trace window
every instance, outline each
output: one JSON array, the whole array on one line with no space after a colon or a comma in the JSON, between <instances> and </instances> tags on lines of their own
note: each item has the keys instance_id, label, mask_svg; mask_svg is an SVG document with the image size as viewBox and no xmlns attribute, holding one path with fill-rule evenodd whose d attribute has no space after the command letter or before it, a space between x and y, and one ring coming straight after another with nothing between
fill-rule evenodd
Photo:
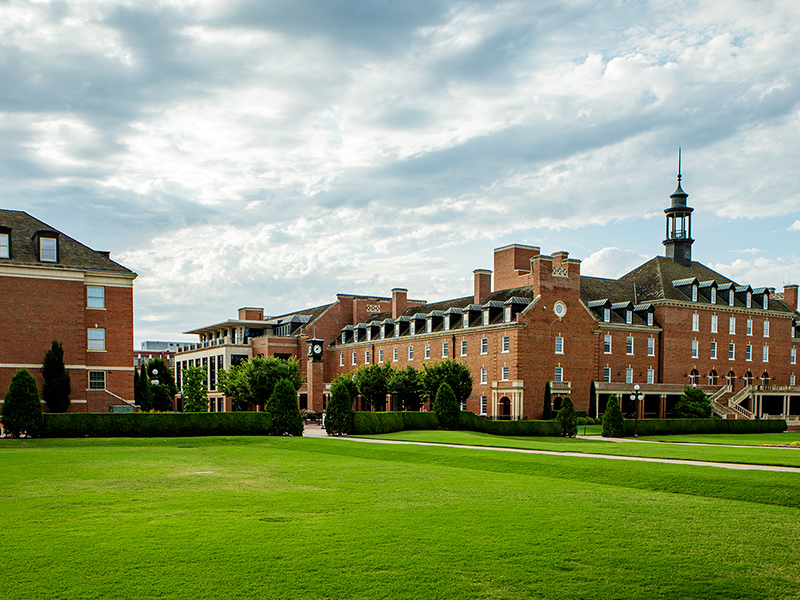
<instances>
[{"instance_id":1,"label":"window","mask_svg":"<svg viewBox=\"0 0 800 600\"><path fill-rule=\"evenodd\" d=\"M511 306L507 306L505 307L504 308L504 322L508 323L509 322L511 321L511 315L512 313Z\"/></svg>"},{"instance_id":2,"label":"window","mask_svg":"<svg viewBox=\"0 0 800 600\"><path fill-rule=\"evenodd\" d=\"M467 404L466 399L464 399L459 401L459 406L461 411L466 411L467 409Z\"/></svg>"},{"instance_id":3,"label":"window","mask_svg":"<svg viewBox=\"0 0 800 600\"><path fill-rule=\"evenodd\" d=\"M647 315L647 326L653 326L654 322L653 315L653 313L648 312Z\"/></svg>"},{"instance_id":4,"label":"window","mask_svg":"<svg viewBox=\"0 0 800 600\"><path fill-rule=\"evenodd\" d=\"M611 371L610 367L604 367L603 372L603 381L607 383L611 383Z\"/></svg>"},{"instance_id":5,"label":"window","mask_svg":"<svg viewBox=\"0 0 800 600\"><path fill-rule=\"evenodd\" d=\"M430 359L431 357L430 343L426 343L424 347L424 358L426 359Z\"/></svg>"},{"instance_id":6,"label":"window","mask_svg":"<svg viewBox=\"0 0 800 600\"><path fill-rule=\"evenodd\" d=\"M634 353L634 339L631 335L627 337L626 346L626 354L629 355L633 355Z\"/></svg>"},{"instance_id":7,"label":"window","mask_svg":"<svg viewBox=\"0 0 800 600\"><path fill-rule=\"evenodd\" d=\"M386 327L385 325L381 325L380 330L380 339L385 339L386 335Z\"/></svg>"},{"instance_id":8,"label":"window","mask_svg":"<svg viewBox=\"0 0 800 600\"><path fill-rule=\"evenodd\" d=\"M563 354L564 352L564 338L559 336L555 338L555 353L558 354Z\"/></svg>"},{"instance_id":9,"label":"window","mask_svg":"<svg viewBox=\"0 0 800 600\"><path fill-rule=\"evenodd\" d=\"M104 287L96 286L87 286L87 306L90 308L105 308L104 295Z\"/></svg>"},{"instance_id":10,"label":"window","mask_svg":"<svg viewBox=\"0 0 800 600\"><path fill-rule=\"evenodd\" d=\"M746 346L746 361L751 361L752 359L752 345L748 344Z\"/></svg>"},{"instance_id":11,"label":"window","mask_svg":"<svg viewBox=\"0 0 800 600\"><path fill-rule=\"evenodd\" d=\"M795 375L793 372L790 376L790 385L792 386L796 385Z\"/></svg>"},{"instance_id":12,"label":"window","mask_svg":"<svg viewBox=\"0 0 800 600\"><path fill-rule=\"evenodd\" d=\"M699 344L698 340L694 340L693 339L691 349L692 347L692 358L698 358L699 356Z\"/></svg>"},{"instance_id":13,"label":"window","mask_svg":"<svg viewBox=\"0 0 800 600\"><path fill-rule=\"evenodd\" d=\"M484 326L489 325L489 311L488 309L483 311L482 318L482 323Z\"/></svg>"},{"instance_id":14,"label":"window","mask_svg":"<svg viewBox=\"0 0 800 600\"><path fill-rule=\"evenodd\" d=\"M713 333L717 333L718 331L718 319L717 315L712 315L711 318L711 332Z\"/></svg>"},{"instance_id":15,"label":"window","mask_svg":"<svg viewBox=\"0 0 800 600\"><path fill-rule=\"evenodd\" d=\"M460 344L460 355L463 356L467 356L467 340L462 340Z\"/></svg>"},{"instance_id":16,"label":"window","mask_svg":"<svg viewBox=\"0 0 800 600\"><path fill-rule=\"evenodd\" d=\"M366 330L366 339L367 341L371 341L372 337L372 331L371 327Z\"/></svg>"},{"instance_id":17,"label":"window","mask_svg":"<svg viewBox=\"0 0 800 600\"><path fill-rule=\"evenodd\" d=\"M353 342L356 343L358 342L359 337L358 330L354 330L353 333Z\"/></svg>"},{"instance_id":18,"label":"window","mask_svg":"<svg viewBox=\"0 0 800 600\"><path fill-rule=\"evenodd\" d=\"M768 296L769 295L765 294L763 296L763 308L764 310L768 310L768 302L769 304Z\"/></svg>"},{"instance_id":19,"label":"window","mask_svg":"<svg viewBox=\"0 0 800 600\"><path fill-rule=\"evenodd\" d=\"M449 356L449 346L448 342L443 342L442 345L442 357L445 358Z\"/></svg>"},{"instance_id":20,"label":"window","mask_svg":"<svg viewBox=\"0 0 800 600\"><path fill-rule=\"evenodd\" d=\"M606 334L604 340L604 353L607 354L611 354L612 350L612 337L610 334Z\"/></svg>"},{"instance_id":21,"label":"window","mask_svg":"<svg viewBox=\"0 0 800 600\"><path fill-rule=\"evenodd\" d=\"M507 354L510 350L510 340L509 336L503 336L502 339L502 352Z\"/></svg>"},{"instance_id":22,"label":"window","mask_svg":"<svg viewBox=\"0 0 800 600\"><path fill-rule=\"evenodd\" d=\"M413 345L410 345L408 348L408 361L413 360L414 356L414 349Z\"/></svg>"},{"instance_id":23,"label":"window","mask_svg":"<svg viewBox=\"0 0 800 600\"><path fill-rule=\"evenodd\" d=\"M364 354L364 364L370 364L370 351L366 350Z\"/></svg>"},{"instance_id":24,"label":"window","mask_svg":"<svg viewBox=\"0 0 800 600\"><path fill-rule=\"evenodd\" d=\"M480 383L482 384L486 384L487 382L487 369L482 367L480 370Z\"/></svg>"},{"instance_id":25,"label":"window","mask_svg":"<svg viewBox=\"0 0 800 600\"><path fill-rule=\"evenodd\" d=\"M764 345L762 351L762 362L769 362L769 347L766 345Z\"/></svg>"},{"instance_id":26,"label":"window","mask_svg":"<svg viewBox=\"0 0 800 600\"><path fill-rule=\"evenodd\" d=\"M655 356L655 338L650 337L652 338L648 338L648 342L647 355L650 356Z\"/></svg>"},{"instance_id":27,"label":"window","mask_svg":"<svg viewBox=\"0 0 800 600\"><path fill-rule=\"evenodd\" d=\"M482 338L480 344L480 353L483 354L487 354L488 352L488 338Z\"/></svg>"},{"instance_id":28,"label":"window","mask_svg":"<svg viewBox=\"0 0 800 600\"><path fill-rule=\"evenodd\" d=\"M752 293L748 291L746 295L746 306L747 308L751 308L752 306Z\"/></svg>"},{"instance_id":29,"label":"window","mask_svg":"<svg viewBox=\"0 0 800 600\"><path fill-rule=\"evenodd\" d=\"M625 383L629 384L633 383L633 369L629 367L630 368L626 368Z\"/></svg>"},{"instance_id":30,"label":"window","mask_svg":"<svg viewBox=\"0 0 800 600\"><path fill-rule=\"evenodd\" d=\"M717 358L717 343L715 342L711 342L710 354L710 358L716 360Z\"/></svg>"},{"instance_id":31,"label":"window","mask_svg":"<svg viewBox=\"0 0 800 600\"><path fill-rule=\"evenodd\" d=\"M0 233L0 258L6 258L4 259L10 258L9 235L8 233Z\"/></svg>"},{"instance_id":32,"label":"window","mask_svg":"<svg viewBox=\"0 0 800 600\"><path fill-rule=\"evenodd\" d=\"M716 304L716 288L712 287L710 293L710 300L711 304Z\"/></svg>"},{"instance_id":33,"label":"window","mask_svg":"<svg viewBox=\"0 0 800 600\"><path fill-rule=\"evenodd\" d=\"M735 300L734 291L731 289L729 292L728 299L728 303L730 307L734 307Z\"/></svg>"},{"instance_id":34,"label":"window","mask_svg":"<svg viewBox=\"0 0 800 600\"><path fill-rule=\"evenodd\" d=\"M399 354L398 349L399 348L395 347L393 349L393 359L392 357L393 362L397 362L399 359Z\"/></svg>"},{"instance_id":35,"label":"window","mask_svg":"<svg viewBox=\"0 0 800 600\"><path fill-rule=\"evenodd\" d=\"M396 323L394 326L394 335L395 337L399 337L400 335L400 323Z\"/></svg>"},{"instance_id":36,"label":"window","mask_svg":"<svg viewBox=\"0 0 800 600\"><path fill-rule=\"evenodd\" d=\"M610 309L604 307L603 312L603 321L607 323L610 322Z\"/></svg>"},{"instance_id":37,"label":"window","mask_svg":"<svg viewBox=\"0 0 800 600\"><path fill-rule=\"evenodd\" d=\"M626 312L626 324L632 324L632 311L628 310Z\"/></svg>"},{"instance_id":38,"label":"window","mask_svg":"<svg viewBox=\"0 0 800 600\"><path fill-rule=\"evenodd\" d=\"M341 339L342 344L346 344L346 333L344 332L342 332Z\"/></svg>"},{"instance_id":39,"label":"window","mask_svg":"<svg viewBox=\"0 0 800 600\"><path fill-rule=\"evenodd\" d=\"M509 379L510 368L507 366L503 366L501 369L501 380L504 381L508 381Z\"/></svg>"},{"instance_id":40,"label":"window","mask_svg":"<svg viewBox=\"0 0 800 600\"><path fill-rule=\"evenodd\" d=\"M562 382L563 380L563 368L561 367L557 367L555 368L554 377L554 382Z\"/></svg>"},{"instance_id":41,"label":"window","mask_svg":"<svg viewBox=\"0 0 800 600\"><path fill-rule=\"evenodd\" d=\"M465 312L462 316L462 327L466 329L467 328L469 327L469 314Z\"/></svg>"},{"instance_id":42,"label":"window","mask_svg":"<svg viewBox=\"0 0 800 600\"><path fill-rule=\"evenodd\" d=\"M699 314L695 313L693 314L692 315L692 331L699 331Z\"/></svg>"},{"instance_id":43,"label":"window","mask_svg":"<svg viewBox=\"0 0 800 600\"><path fill-rule=\"evenodd\" d=\"M450 322L451 316L447 315L444 319L443 324L445 332L450 330Z\"/></svg>"},{"instance_id":44,"label":"window","mask_svg":"<svg viewBox=\"0 0 800 600\"><path fill-rule=\"evenodd\" d=\"M736 318L734 317L730 317L729 320L729 334L735 334L736 326Z\"/></svg>"},{"instance_id":45,"label":"window","mask_svg":"<svg viewBox=\"0 0 800 600\"><path fill-rule=\"evenodd\" d=\"M40 261L45 262L57 262L57 240L54 238L40 237L39 241Z\"/></svg>"},{"instance_id":46,"label":"window","mask_svg":"<svg viewBox=\"0 0 800 600\"><path fill-rule=\"evenodd\" d=\"M769 321L765 320L763 324L763 337L769 337Z\"/></svg>"},{"instance_id":47,"label":"window","mask_svg":"<svg viewBox=\"0 0 800 600\"><path fill-rule=\"evenodd\" d=\"M749 337L753 335L753 320L751 319L747 319L746 326L746 333Z\"/></svg>"},{"instance_id":48,"label":"window","mask_svg":"<svg viewBox=\"0 0 800 600\"><path fill-rule=\"evenodd\" d=\"M379 363L383 363L384 361L384 351L383 349L379 349L378 357L378 361Z\"/></svg>"},{"instance_id":49,"label":"window","mask_svg":"<svg viewBox=\"0 0 800 600\"><path fill-rule=\"evenodd\" d=\"M357 356L356 352L352 352L351 362L353 366L357 364Z\"/></svg>"},{"instance_id":50,"label":"window","mask_svg":"<svg viewBox=\"0 0 800 600\"><path fill-rule=\"evenodd\" d=\"M647 371L647 383L649 384L653 384L654 382L654 370L651 366Z\"/></svg>"},{"instance_id":51,"label":"window","mask_svg":"<svg viewBox=\"0 0 800 600\"><path fill-rule=\"evenodd\" d=\"M487 404L488 404L486 396L480 396L480 414L482 415L486 415L487 413Z\"/></svg>"},{"instance_id":52,"label":"window","mask_svg":"<svg viewBox=\"0 0 800 600\"><path fill-rule=\"evenodd\" d=\"M340 353L339 362L339 367L344 366L344 354L342 353Z\"/></svg>"},{"instance_id":53,"label":"window","mask_svg":"<svg viewBox=\"0 0 800 600\"><path fill-rule=\"evenodd\" d=\"M693 285L691 294L692 302L697 302L698 300L698 287L697 285Z\"/></svg>"},{"instance_id":54,"label":"window","mask_svg":"<svg viewBox=\"0 0 800 600\"><path fill-rule=\"evenodd\" d=\"M101 328L88 329L88 350L104 351L106 349L105 342L105 330Z\"/></svg>"},{"instance_id":55,"label":"window","mask_svg":"<svg viewBox=\"0 0 800 600\"><path fill-rule=\"evenodd\" d=\"M735 360L735 344L733 343L729 343L729 360Z\"/></svg>"},{"instance_id":56,"label":"window","mask_svg":"<svg viewBox=\"0 0 800 600\"><path fill-rule=\"evenodd\" d=\"M791 348L790 353L790 360L791 364L796 364L796 360L797 354L796 348Z\"/></svg>"},{"instance_id":57,"label":"window","mask_svg":"<svg viewBox=\"0 0 800 600\"><path fill-rule=\"evenodd\" d=\"M89 390L102 390L106 389L106 375L105 371L89 371Z\"/></svg>"},{"instance_id":58,"label":"window","mask_svg":"<svg viewBox=\"0 0 800 600\"><path fill-rule=\"evenodd\" d=\"M433 320L430 316L426 321L426 330L427 334L432 332L433 324Z\"/></svg>"},{"instance_id":59,"label":"window","mask_svg":"<svg viewBox=\"0 0 800 600\"><path fill-rule=\"evenodd\" d=\"M415 335L416 331L416 322L412 320L409 325L409 334L411 335Z\"/></svg>"}]
</instances>

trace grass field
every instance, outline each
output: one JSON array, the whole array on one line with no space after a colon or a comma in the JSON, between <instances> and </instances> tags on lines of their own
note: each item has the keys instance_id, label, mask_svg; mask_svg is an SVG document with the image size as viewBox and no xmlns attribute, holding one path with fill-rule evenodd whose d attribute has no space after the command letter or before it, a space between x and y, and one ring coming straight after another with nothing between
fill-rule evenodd
<instances>
[{"instance_id":1,"label":"grass field","mask_svg":"<svg viewBox=\"0 0 800 600\"><path fill-rule=\"evenodd\" d=\"M800 476L794 473L744 472L693 466L623 462L579 457L510 454L485 450L368 444L342 440L283 438L187 438L164 440L0 440L0 496L3 524L0 564L3 598L411 598L753 598L786 599L800 597Z\"/></svg>"}]
</instances>

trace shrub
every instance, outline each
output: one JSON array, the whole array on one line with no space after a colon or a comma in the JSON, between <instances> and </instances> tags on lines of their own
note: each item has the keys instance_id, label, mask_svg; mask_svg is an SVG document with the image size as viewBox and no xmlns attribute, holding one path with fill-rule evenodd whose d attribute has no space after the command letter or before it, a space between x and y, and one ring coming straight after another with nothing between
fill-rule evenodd
<instances>
[{"instance_id":1,"label":"shrub","mask_svg":"<svg viewBox=\"0 0 800 600\"><path fill-rule=\"evenodd\" d=\"M576 435L577 423L577 418L573 403L568 395L563 398L561 406L557 414L557 420L561 427L561 435L567 437L573 437Z\"/></svg>"},{"instance_id":2,"label":"shrub","mask_svg":"<svg viewBox=\"0 0 800 600\"><path fill-rule=\"evenodd\" d=\"M638 432L640 436L659 435L733 433L775 433L785 431L787 427L786 421L777 419L751 420L730 420L712 418L708 419L639 419L638 424ZM633 421L627 420L625 424L624 435L633 436L634 426Z\"/></svg>"},{"instance_id":3,"label":"shrub","mask_svg":"<svg viewBox=\"0 0 800 600\"><path fill-rule=\"evenodd\" d=\"M351 390L347 382L338 376L331 385L331 397L328 403L325 418L325 427L328 435L345 435L350 434L353 426L353 416Z\"/></svg>"},{"instance_id":4,"label":"shrub","mask_svg":"<svg viewBox=\"0 0 800 600\"><path fill-rule=\"evenodd\" d=\"M353 413L353 423L351 432L355 435L372 435L386 433L390 433L404 430L404 426L402 413L398 412L369 412L359 411Z\"/></svg>"},{"instance_id":5,"label":"shrub","mask_svg":"<svg viewBox=\"0 0 800 600\"><path fill-rule=\"evenodd\" d=\"M590 390L589 407L588 416L594 419L597 418L597 405L596 388L595 381L593 380L591 381Z\"/></svg>"},{"instance_id":6,"label":"shrub","mask_svg":"<svg viewBox=\"0 0 800 600\"><path fill-rule=\"evenodd\" d=\"M435 430L439 428L439 421L437 415L433 412L401 412L404 430Z\"/></svg>"},{"instance_id":7,"label":"shrub","mask_svg":"<svg viewBox=\"0 0 800 600\"><path fill-rule=\"evenodd\" d=\"M42 398L45 402L50 412L66 412L70 404L71 384L69 375L66 370L64 362L64 353L62 345L54 339L50 349L45 353L41 370L43 378Z\"/></svg>"},{"instance_id":8,"label":"shrub","mask_svg":"<svg viewBox=\"0 0 800 600\"><path fill-rule=\"evenodd\" d=\"M602 421L603 428L602 437L622 437L625 432L625 420L622 414L619 402L616 395L612 395L607 402L606 410L603 416Z\"/></svg>"},{"instance_id":9,"label":"shrub","mask_svg":"<svg viewBox=\"0 0 800 600\"><path fill-rule=\"evenodd\" d=\"M233 412L231 413L79 413L45 414L42 437L57 438L98 437L179 437L202 436L242 436L269 435L272 430L272 416L267 412Z\"/></svg>"},{"instance_id":10,"label":"shrub","mask_svg":"<svg viewBox=\"0 0 800 600\"><path fill-rule=\"evenodd\" d=\"M2 422L5 434L10 437L20 437L24 434L28 437L36 437L40 434L43 416L37 387L35 379L25 368L18 370L11 382L4 399L1 414Z\"/></svg>"},{"instance_id":11,"label":"shrub","mask_svg":"<svg viewBox=\"0 0 800 600\"><path fill-rule=\"evenodd\" d=\"M206 412L208 409L208 403L206 379L206 370L195 365L183 370L183 391L185 395L185 399L183 407L183 412Z\"/></svg>"},{"instance_id":12,"label":"shrub","mask_svg":"<svg viewBox=\"0 0 800 600\"><path fill-rule=\"evenodd\" d=\"M543 409L543 413L542 420L548 420L552 419L552 404L550 384L548 380L545 385L544 398Z\"/></svg>"},{"instance_id":13,"label":"shrub","mask_svg":"<svg viewBox=\"0 0 800 600\"><path fill-rule=\"evenodd\" d=\"M422 371L418 373L419 387L422 395L430 401L434 401L443 383L447 383L455 397L456 403L465 402L472 392L473 382L471 372L467 366L454 360L434 361L424 366Z\"/></svg>"},{"instance_id":14,"label":"shrub","mask_svg":"<svg viewBox=\"0 0 800 600\"><path fill-rule=\"evenodd\" d=\"M459 405L453 390L447 382L441 382L433 403L433 410L437 416L441 428L454 430L459 428Z\"/></svg>"},{"instance_id":15,"label":"shrub","mask_svg":"<svg viewBox=\"0 0 800 600\"><path fill-rule=\"evenodd\" d=\"M272 413L273 423L272 435L285 435L302 436L304 427L302 418L298 407L296 387L292 381L285 379L280 379L275 385L272 393L266 404L266 411Z\"/></svg>"},{"instance_id":16,"label":"shrub","mask_svg":"<svg viewBox=\"0 0 800 600\"><path fill-rule=\"evenodd\" d=\"M712 409L710 401L706 393L702 389L686 385L683 393L673 409L673 414L678 418L710 418L712 415Z\"/></svg>"},{"instance_id":17,"label":"shrub","mask_svg":"<svg viewBox=\"0 0 800 600\"><path fill-rule=\"evenodd\" d=\"M589 419L585 417L577 417L577 425L580 426L584 426L588 424Z\"/></svg>"},{"instance_id":18,"label":"shrub","mask_svg":"<svg viewBox=\"0 0 800 600\"><path fill-rule=\"evenodd\" d=\"M561 432L561 425L556 421L519 420L515 421L494 421L481 418L469 411L461 411L460 416L460 430L475 431L493 435L514 436L559 436Z\"/></svg>"},{"instance_id":19,"label":"shrub","mask_svg":"<svg viewBox=\"0 0 800 600\"><path fill-rule=\"evenodd\" d=\"M386 397L388 392L388 384L393 372L391 365L387 363L381 364L376 363L371 365L365 365L361 367L353 373L353 378L359 393L367 406L379 406L385 404Z\"/></svg>"}]
</instances>

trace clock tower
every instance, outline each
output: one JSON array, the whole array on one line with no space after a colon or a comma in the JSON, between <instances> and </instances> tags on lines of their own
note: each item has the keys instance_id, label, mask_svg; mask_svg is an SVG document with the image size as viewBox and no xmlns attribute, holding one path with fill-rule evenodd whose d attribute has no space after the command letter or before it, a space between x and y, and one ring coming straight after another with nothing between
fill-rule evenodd
<instances>
[{"instance_id":1,"label":"clock tower","mask_svg":"<svg viewBox=\"0 0 800 600\"><path fill-rule=\"evenodd\" d=\"M306 384L308 399L308 410L319 413L323 412L324 373L323 362L323 356L325 341L320 339L313 338L307 340L307 367Z\"/></svg>"}]
</instances>

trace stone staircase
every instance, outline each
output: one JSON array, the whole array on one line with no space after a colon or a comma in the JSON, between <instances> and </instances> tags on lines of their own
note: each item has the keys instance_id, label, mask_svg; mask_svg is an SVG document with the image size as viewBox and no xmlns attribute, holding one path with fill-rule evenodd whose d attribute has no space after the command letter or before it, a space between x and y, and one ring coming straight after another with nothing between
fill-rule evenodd
<instances>
[{"instance_id":1,"label":"stone staircase","mask_svg":"<svg viewBox=\"0 0 800 600\"><path fill-rule=\"evenodd\" d=\"M736 401L740 400L741 392L735 395L729 386L722 386L719 390L710 396L713 413L718 416L724 419L754 419L753 413L738 404Z\"/></svg>"}]
</instances>

